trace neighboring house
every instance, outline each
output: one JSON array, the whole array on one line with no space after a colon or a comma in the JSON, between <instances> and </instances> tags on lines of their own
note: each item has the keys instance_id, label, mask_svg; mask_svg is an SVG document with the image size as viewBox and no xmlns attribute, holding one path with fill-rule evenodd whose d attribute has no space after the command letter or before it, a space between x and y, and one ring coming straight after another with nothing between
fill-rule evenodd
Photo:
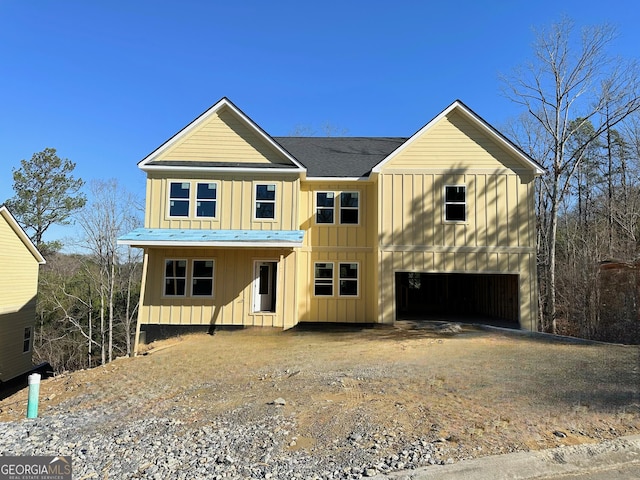
<instances>
[{"instance_id":1,"label":"neighboring house","mask_svg":"<svg viewBox=\"0 0 640 480\"><path fill-rule=\"evenodd\" d=\"M27 372L33 368L32 359L33 340L36 315L36 301L38 286L38 275L39 265L45 264L45 260L5 206L0 206L0 381L4 382Z\"/></svg>"},{"instance_id":2,"label":"neighboring house","mask_svg":"<svg viewBox=\"0 0 640 480\"><path fill-rule=\"evenodd\" d=\"M240 325L290 328L300 322L392 323L403 316L430 318L443 315L497 317L526 329L536 329L537 307L534 196L534 177L543 173L539 165L458 100L409 138L272 137L225 97L137 164L147 174L145 226L120 238L119 243L144 248L143 285L138 325Z\"/></svg>"}]
</instances>

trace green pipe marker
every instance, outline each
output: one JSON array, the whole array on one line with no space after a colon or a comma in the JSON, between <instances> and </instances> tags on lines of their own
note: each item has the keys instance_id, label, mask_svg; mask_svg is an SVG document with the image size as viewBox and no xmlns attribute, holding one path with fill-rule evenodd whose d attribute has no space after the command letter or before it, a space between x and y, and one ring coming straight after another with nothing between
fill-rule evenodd
<instances>
[{"instance_id":1,"label":"green pipe marker","mask_svg":"<svg viewBox=\"0 0 640 480\"><path fill-rule=\"evenodd\" d=\"M35 373L28 376L28 382L29 388L28 399L27 414L27 418L37 418L38 414L39 388L40 386L41 374Z\"/></svg>"}]
</instances>

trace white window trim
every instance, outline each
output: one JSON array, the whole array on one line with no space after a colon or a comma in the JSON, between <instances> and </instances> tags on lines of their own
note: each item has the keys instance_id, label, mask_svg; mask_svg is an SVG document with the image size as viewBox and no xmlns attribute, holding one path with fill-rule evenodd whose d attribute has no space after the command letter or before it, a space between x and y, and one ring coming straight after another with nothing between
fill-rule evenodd
<instances>
[{"instance_id":1,"label":"white window trim","mask_svg":"<svg viewBox=\"0 0 640 480\"><path fill-rule=\"evenodd\" d=\"M166 196L167 200L166 205L166 218L171 219L186 219L191 217L192 203L192 187L191 182L179 179L168 179L166 185ZM189 196L185 199L175 199L181 201L187 200L188 204L188 209L187 216L175 216L171 215L171 184L174 183L189 184Z\"/></svg>"},{"instance_id":2,"label":"white window trim","mask_svg":"<svg viewBox=\"0 0 640 480\"><path fill-rule=\"evenodd\" d=\"M277 182L261 181L253 181L253 190L252 215L253 221L260 222L274 222L278 221L278 208L277 210L278 202L278 186ZM260 218L256 216L257 205L259 202L272 203L274 204L274 218ZM260 185L273 185L275 188L274 200L257 200L257 187Z\"/></svg>"},{"instance_id":3,"label":"white window trim","mask_svg":"<svg viewBox=\"0 0 640 480\"><path fill-rule=\"evenodd\" d=\"M314 200L314 223L321 226L330 225L336 225L337 194L333 191L323 190L315 191ZM333 222L318 222L317 219L318 208L327 209L331 208L333 211ZM333 199L334 203L333 207L322 207L318 206L318 194L322 193L327 194L332 194L334 195Z\"/></svg>"},{"instance_id":4,"label":"white window trim","mask_svg":"<svg viewBox=\"0 0 640 480\"><path fill-rule=\"evenodd\" d=\"M329 261L318 261L313 263L313 296L317 298L331 298L335 296L335 262ZM332 272L331 279L330 277L331 283L332 291L331 295L320 295L316 294L316 282L318 279L323 280L330 280L327 278L320 278L316 277L316 266L319 264L326 264L331 265ZM327 285L326 283L322 285Z\"/></svg>"},{"instance_id":5,"label":"white window trim","mask_svg":"<svg viewBox=\"0 0 640 480\"><path fill-rule=\"evenodd\" d=\"M466 184L449 184L444 186L443 191L443 206L442 217L444 223L457 224L464 224L468 223L468 189ZM446 216L446 208L448 204L457 205L464 204L465 216L464 220L448 220ZM446 197L446 192L448 187L464 187L465 195L465 202L447 202Z\"/></svg>"},{"instance_id":6,"label":"white window trim","mask_svg":"<svg viewBox=\"0 0 640 480\"><path fill-rule=\"evenodd\" d=\"M338 261L337 278L338 296L342 298L360 298L360 288L361 270L361 266L359 261ZM340 293L340 281L343 280L340 275L340 264L357 264L357 275L355 279L345 278L344 280L352 281L356 281L356 295L344 295Z\"/></svg>"},{"instance_id":7,"label":"white window trim","mask_svg":"<svg viewBox=\"0 0 640 480\"><path fill-rule=\"evenodd\" d=\"M200 220L217 220L219 216L220 208L220 201L221 187L219 181L209 181L197 180L193 182L194 184L193 192L194 197L193 206L193 218ZM197 190L199 184L216 184L216 200L206 199L202 200L198 200L198 194ZM203 216L198 216L197 213L198 201L211 202L215 202L215 214L213 217Z\"/></svg>"},{"instance_id":8,"label":"white window trim","mask_svg":"<svg viewBox=\"0 0 640 480\"><path fill-rule=\"evenodd\" d=\"M189 263L188 259L184 258L164 258L162 264L163 278L161 286L162 290L162 298L186 298L188 290L188 282L190 277L189 270ZM186 263L185 270L185 293L182 295L169 295L165 294L165 289L167 277L166 274L166 261L172 261L176 262L183 261ZM181 277L170 277L173 278L183 278Z\"/></svg>"},{"instance_id":9,"label":"white window trim","mask_svg":"<svg viewBox=\"0 0 640 480\"><path fill-rule=\"evenodd\" d=\"M215 279L216 271L216 264L215 259L211 258L193 258L190 263L191 267L191 271L187 272L187 276L190 280L189 284L190 286L190 297L197 298L214 298L215 294L215 287L216 283ZM211 279L212 284L211 289L211 295L196 295L193 293L194 281L198 279ZM195 277L194 273L195 271L195 265L194 265L196 261L212 262L212 277Z\"/></svg>"},{"instance_id":10,"label":"white window trim","mask_svg":"<svg viewBox=\"0 0 640 480\"><path fill-rule=\"evenodd\" d=\"M340 192L339 191L340 199L338 213L339 217L341 217L341 212L343 208L347 210L356 210L358 214L358 221L355 223L344 223L338 218L339 225L348 226L360 226L361 212L360 214L361 208L360 209L361 204L362 194L359 190L345 190ZM342 200L341 195L347 193L357 193L358 197L358 206L354 208L355 207L342 207Z\"/></svg>"},{"instance_id":11,"label":"white window trim","mask_svg":"<svg viewBox=\"0 0 640 480\"><path fill-rule=\"evenodd\" d=\"M363 195L361 190L338 190L334 191L328 190L316 190L314 193L314 207L313 216L315 225L324 226L334 226L355 227L361 225L362 211L362 203ZM317 193L334 193L334 208L333 223L321 223L317 222L317 216L318 208L330 208L328 207L318 207L317 202ZM354 193L358 194L358 207L343 207L348 210L356 210L358 213L358 221L355 223L343 223L340 221L342 208L341 195L344 193Z\"/></svg>"}]
</instances>

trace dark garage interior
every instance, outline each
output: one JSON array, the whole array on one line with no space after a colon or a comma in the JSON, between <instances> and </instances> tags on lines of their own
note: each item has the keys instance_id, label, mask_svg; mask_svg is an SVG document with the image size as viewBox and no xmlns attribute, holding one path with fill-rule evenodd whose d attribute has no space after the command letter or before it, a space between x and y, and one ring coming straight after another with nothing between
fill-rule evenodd
<instances>
[{"instance_id":1,"label":"dark garage interior","mask_svg":"<svg viewBox=\"0 0 640 480\"><path fill-rule=\"evenodd\" d=\"M509 323L516 327L519 325L518 276L517 274L434 273L408 272L395 272L397 319L444 319L454 321L472 321L488 319Z\"/></svg>"}]
</instances>

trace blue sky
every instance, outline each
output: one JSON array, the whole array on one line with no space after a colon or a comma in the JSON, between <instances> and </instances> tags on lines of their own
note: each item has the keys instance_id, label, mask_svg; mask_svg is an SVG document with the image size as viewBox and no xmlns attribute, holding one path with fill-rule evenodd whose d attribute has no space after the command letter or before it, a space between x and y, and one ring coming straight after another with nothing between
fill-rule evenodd
<instances>
[{"instance_id":1,"label":"blue sky","mask_svg":"<svg viewBox=\"0 0 640 480\"><path fill-rule=\"evenodd\" d=\"M545 27L567 14L578 26L608 22L619 28L614 52L626 57L640 56L640 6L633 0L607 2L586 1L402 1L258 1L68 0L47 1L0 0L0 203L12 196L12 169L46 147L56 148L60 156L76 162L76 175L86 180L116 178L124 189L144 197L144 176L136 167L137 162L225 95L271 135L289 135L299 125L320 131L326 121L353 136L410 136L455 99L460 99L497 128L519 113L519 108L501 95L499 75L532 58L533 27ZM73 233L71 228L51 230L48 240Z\"/></svg>"}]
</instances>

